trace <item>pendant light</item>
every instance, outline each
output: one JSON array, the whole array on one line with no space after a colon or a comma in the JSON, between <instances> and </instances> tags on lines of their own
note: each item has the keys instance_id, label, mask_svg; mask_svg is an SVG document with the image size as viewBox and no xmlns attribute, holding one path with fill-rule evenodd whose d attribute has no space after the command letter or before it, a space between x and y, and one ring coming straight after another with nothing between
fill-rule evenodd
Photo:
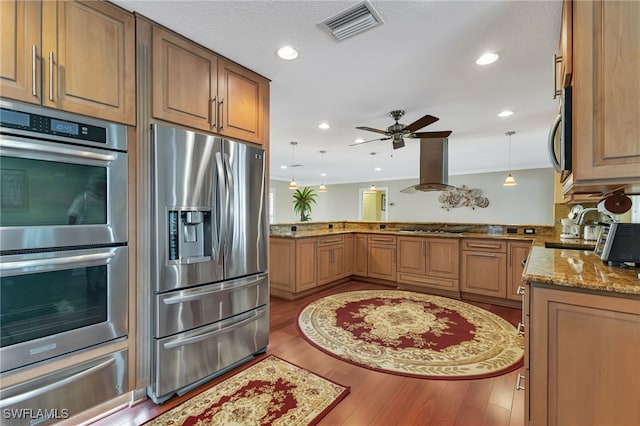
<instances>
[{"instance_id":1,"label":"pendant light","mask_svg":"<svg viewBox=\"0 0 640 426\"><path fill-rule=\"evenodd\" d=\"M509 171L508 175L504 181L503 184L505 186L514 186L517 184L511 173L511 136L516 133L514 132L516 131L509 131L504 134L508 136L509 136L508 160Z\"/></svg>"},{"instance_id":2,"label":"pendant light","mask_svg":"<svg viewBox=\"0 0 640 426\"><path fill-rule=\"evenodd\" d=\"M370 154L372 157L373 168L375 171L375 158L376 152L371 152ZM369 189L369 192L377 192L377 190L374 183L372 183Z\"/></svg>"},{"instance_id":3,"label":"pendant light","mask_svg":"<svg viewBox=\"0 0 640 426\"><path fill-rule=\"evenodd\" d=\"M290 167L291 167L295 166L295 147L297 144L297 142L293 141L290 144L292 148L292 162ZM288 186L289 189L294 190L298 188L298 186L295 180L295 177L292 170L292 179Z\"/></svg>"},{"instance_id":4,"label":"pendant light","mask_svg":"<svg viewBox=\"0 0 640 426\"><path fill-rule=\"evenodd\" d=\"M322 156L321 161L321 176L325 178L326 174L324 171L324 154L327 152L324 150L322 150L318 152L320 152ZM319 187L318 191L321 192L325 192L328 190L327 189L323 182L322 182Z\"/></svg>"}]
</instances>

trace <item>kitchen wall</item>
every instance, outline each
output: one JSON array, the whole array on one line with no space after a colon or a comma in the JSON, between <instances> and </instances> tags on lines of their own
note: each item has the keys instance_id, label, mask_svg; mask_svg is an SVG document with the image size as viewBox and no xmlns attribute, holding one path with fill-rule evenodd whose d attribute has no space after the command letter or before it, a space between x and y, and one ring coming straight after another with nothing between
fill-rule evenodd
<instances>
[{"instance_id":1,"label":"kitchen wall","mask_svg":"<svg viewBox=\"0 0 640 426\"><path fill-rule=\"evenodd\" d=\"M469 189L481 189L483 197L489 198L489 205L485 208L458 207L447 210L442 208L438 198L442 192L417 192L413 194L403 194L400 190L417 183L417 179L374 182L378 188L388 187L388 221L481 223L530 224L553 225L554 187L554 170L549 168L543 169L517 170L512 173L518 184L512 187L502 186L506 173L502 172L449 176L449 184L458 187L465 185ZM352 220L359 220L359 189L369 189L371 181L359 183L328 185L327 193L318 193L317 203L312 206L311 221ZM270 185L274 195L274 223L295 222L300 219L293 212L291 190L287 189L288 182L271 180ZM305 185L304 181L298 183L301 187ZM317 183L314 185L306 184L317 189Z\"/></svg>"}]
</instances>

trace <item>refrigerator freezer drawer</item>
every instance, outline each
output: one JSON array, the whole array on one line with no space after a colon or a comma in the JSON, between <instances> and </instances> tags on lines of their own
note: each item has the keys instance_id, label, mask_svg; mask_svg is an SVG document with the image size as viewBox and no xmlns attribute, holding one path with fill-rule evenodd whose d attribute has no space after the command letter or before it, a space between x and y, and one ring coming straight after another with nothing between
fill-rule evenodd
<instances>
[{"instance_id":1,"label":"refrigerator freezer drawer","mask_svg":"<svg viewBox=\"0 0 640 426\"><path fill-rule=\"evenodd\" d=\"M127 349L109 355L6 388L0 390L0 407L2 414L2 425L48 425L76 415L88 409L103 403L128 391Z\"/></svg>"},{"instance_id":2,"label":"refrigerator freezer drawer","mask_svg":"<svg viewBox=\"0 0 640 426\"><path fill-rule=\"evenodd\" d=\"M152 398L159 401L166 399L181 389L212 375L266 348L268 343L269 321L268 305L255 310L188 332L154 341L154 368L151 386Z\"/></svg>"},{"instance_id":3,"label":"refrigerator freezer drawer","mask_svg":"<svg viewBox=\"0 0 640 426\"><path fill-rule=\"evenodd\" d=\"M267 304L269 297L267 274L260 274L255 276L217 283L192 289L173 292L156 296L155 300L156 304L155 308L156 314L154 337L161 338L216 322Z\"/></svg>"}]
</instances>

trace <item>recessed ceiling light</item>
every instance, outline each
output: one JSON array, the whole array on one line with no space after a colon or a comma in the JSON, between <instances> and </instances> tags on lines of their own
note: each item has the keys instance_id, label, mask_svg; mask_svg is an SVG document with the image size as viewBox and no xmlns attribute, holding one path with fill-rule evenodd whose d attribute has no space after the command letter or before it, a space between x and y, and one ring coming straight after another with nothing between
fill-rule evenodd
<instances>
[{"instance_id":1,"label":"recessed ceiling light","mask_svg":"<svg viewBox=\"0 0 640 426\"><path fill-rule=\"evenodd\" d=\"M382 170L381 167L376 167L375 166L374 171L381 171Z\"/></svg>"},{"instance_id":2,"label":"recessed ceiling light","mask_svg":"<svg viewBox=\"0 0 640 426\"><path fill-rule=\"evenodd\" d=\"M506 110L501 112L497 115L500 117L507 117L512 115L514 111Z\"/></svg>"},{"instance_id":3,"label":"recessed ceiling light","mask_svg":"<svg viewBox=\"0 0 640 426\"><path fill-rule=\"evenodd\" d=\"M326 173L322 172L321 175L322 177L326 177Z\"/></svg>"},{"instance_id":4,"label":"recessed ceiling light","mask_svg":"<svg viewBox=\"0 0 640 426\"><path fill-rule=\"evenodd\" d=\"M494 53L488 52L479 57L476 61L476 64L481 65L486 65L490 64L494 62L498 59L498 55Z\"/></svg>"},{"instance_id":5,"label":"recessed ceiling light","mask_svg":"<svg viewBox=\"0 0 640 426\"><path fill-rule=\"evenodd\" d=\"M285 165L281 165L280 168L283 169L287 169L287 166Z\"/></svg>"},{"instance_id":6,"label":"recessed ceiling light","mask_svg":"<svg viewBox=\"0 0 640 426\"><path fill-rule=\"evenodd\" d=\"M318 125L318 127L321 129L329 129L330 127L329 123L323 122Z\"/></svg>"},{"instance_id":7,"label":"recessed ceiling light","mask_svg":"<svg viewBox=\"0 0 640 426\"><path fill-rule=\"evenodd\" d=\"M364 139L360 138L358 138L353 141L356 143L360 143L364 142Z\"/></svg>"},{"instance_id":8,"label":"recessed ceiling light","mask_svg":"<svg viewBox=\"0 0 640 426\"><path fill-rule=\"evenodd\" d=\"M285 46L278 49L277 53L280 58L287 60L293 60L297 58L298 56L298 51L294 48L290 46Z\"/></svg>"}]
</instances>

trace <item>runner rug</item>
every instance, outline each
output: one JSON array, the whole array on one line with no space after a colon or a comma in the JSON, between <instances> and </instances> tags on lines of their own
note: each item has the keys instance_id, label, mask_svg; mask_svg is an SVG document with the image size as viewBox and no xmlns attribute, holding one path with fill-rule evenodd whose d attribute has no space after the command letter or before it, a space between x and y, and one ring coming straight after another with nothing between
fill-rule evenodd
<instances>
[{"instance_id":1,"label":"runner rug","mask_svg":"<svg viewBox=\"0 0 640 426\"><path fill-rule=\"evenodd\" d=\"M524 340L513 325L499 316L480 308L458 300L412 292L392 290L366 290L342 293L328 296L312 302L302 309L298 317L297 326L303 338L324 352L346 361L375 370L413 377L440 379L467 379L497 376L518 368L523 364Z\"/></svg>"},{"instance_id":2,"label":"runner rug","mask_svg":"<svg viewBox=\"0 0 640 426\"><path fill-rule=\"evenodd\" d=\"M349 393L349 388L335 383L274 356L268 357L220 383L145 424L147 426L172 425L223 425L314 425Z\"/></svg>"}]
</instances>

